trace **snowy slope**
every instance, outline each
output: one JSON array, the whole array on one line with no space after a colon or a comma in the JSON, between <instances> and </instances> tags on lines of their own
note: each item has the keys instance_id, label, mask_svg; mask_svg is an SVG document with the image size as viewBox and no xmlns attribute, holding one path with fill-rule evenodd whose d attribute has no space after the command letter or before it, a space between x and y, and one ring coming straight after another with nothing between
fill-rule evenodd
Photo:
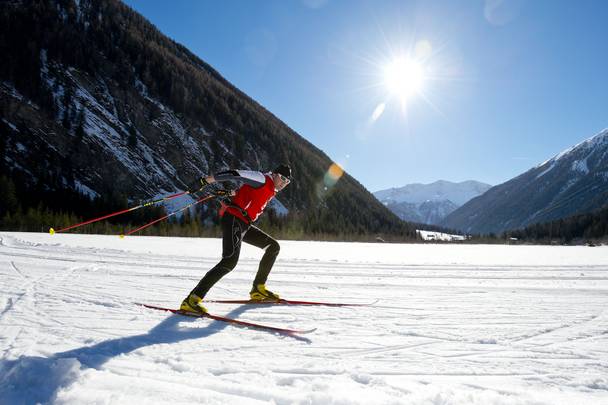
<instances>
[{"instance_id":1,"label":"snowy slope","mask_svg":"<svg viewBox=\"0 0 608 405\"><path fill-rule=\"evenodd\" d=\"M438 201L449 200L458 206L462 205L471 199L487 191L491 186L487 184L471 180L457 183L441 180L428 184L424 184L416 183L397 188L382 190L373 193L380 201L396 203L404 202L415 203L422 203L426 201Z\"/></svg>"},{"instance_id":2,"label":"snowy slope","mask_svg":"<svg viewBox=\"0 0 608 405\"><path fill-rule=\"evenodd\" d=\"M174 307L218 258L221 241L214 239L134 237L121 240L116 237L88 235L55 235L2 232L0 236L0 403L115 404L271 403L278 404L607 404L608 396L608 247L588 247L360 244L283 241L281 254L268 284L286 297L361 302L381 299L375 306L356 308L264 307L208 304L212 312L251 321L296 328L319 327L315 333L298 338L181 317L133 306L135 300ZM211 291L210 298L238 298L246 295L261 252L245 245L240 265Z\"/></svg>"},{"instance_id":3,"label":"snowy slope","mask_svg":"<svg viewBox=\"0 0 608 405\"><path fill-rule=\"evenodd\" d=\"M608 127L595 135L563 151L546 161L537 166L537 168L544 168L545 170L537 176L540 177L553 169L561 161L568 160L571 156L574 160L569 165L571 170L575 172L581 172L585 174L589 172L588 164L587 162L596 149L606 149L608 146ZM583 155L581 156L577 156L577 152Z\"/></svg>"}]
</instances>

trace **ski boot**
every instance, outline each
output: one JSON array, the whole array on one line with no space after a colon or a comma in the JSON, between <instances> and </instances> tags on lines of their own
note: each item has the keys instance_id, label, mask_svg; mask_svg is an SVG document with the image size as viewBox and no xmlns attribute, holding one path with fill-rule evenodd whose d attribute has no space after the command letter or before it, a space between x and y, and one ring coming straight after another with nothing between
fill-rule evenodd
<instances>
[{"instance_id":1,"label":"ski boot","mask_svg":"<svg viewBox=\"0 0 608 405\"><path fill-rule=\"evenodd\" d=\"M180 311L198 313L208 313L207 309L202 305L202 298L196 295L191 293L183 300L180 307Z\"/></svg>"},{"instance_id":2,"label":"ski boot","mask_svg":"<svg viewBox=\"0 0 608 405\"><path fill-rule=\"evenodd\" d=\"M259 284L254 286L250 292L250 296L251 300L256 301L279 301L280 299L279 295L270 291L266 289L265 284Z\"/></svg>"}]
</instances>

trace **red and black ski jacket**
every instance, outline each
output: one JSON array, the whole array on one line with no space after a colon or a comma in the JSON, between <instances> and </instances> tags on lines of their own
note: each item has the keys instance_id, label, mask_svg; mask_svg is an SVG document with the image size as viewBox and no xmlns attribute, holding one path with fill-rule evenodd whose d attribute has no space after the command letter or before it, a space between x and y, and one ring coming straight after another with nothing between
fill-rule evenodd
<instances>
[{"instance_id":1,"label":"red and black ski jacket","mask_svg":"<svg viewBox=\"0 0 608 405\"><path fill-rule=\"evenodd\" d=\"M269 173L265 174L257 171L234 170L221 172L214 175L215 180L219 182L228 181L239 181L244 183L232 198L229 204L225 204L220 212L222 217L226 211L249 224L255 221L263 211L268 203L276 194L275 185L273 180Z\"/></svg>"}]
</instances>

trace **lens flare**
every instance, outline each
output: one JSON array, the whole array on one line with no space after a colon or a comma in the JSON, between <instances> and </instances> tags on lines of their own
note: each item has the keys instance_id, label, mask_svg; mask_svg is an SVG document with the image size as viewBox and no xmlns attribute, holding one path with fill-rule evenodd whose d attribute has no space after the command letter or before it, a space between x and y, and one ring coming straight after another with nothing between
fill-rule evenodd
<instances>
[{"instance_id":1,"label":"lens flare","mask_svg":"<svg viewBox=\"0 0 608 405\"><path fill-rule=\"evenodd\" d=\"M371 117L370 118L370 122L372 123L378 120L382 115L385 109L386 105L385 103L380 103L375 109L373 112Z\"/></svg>"},{"instance_id":2,"label":"lens flare","mask_svg":"<svg viewBox=\"0 0 608 405\"><path fill-rule=\"evenodd\" d=\"M332 163L332 164L329 168L324 177L324 183L326 187L333 187L338 181L342 176L344 173L344 169L343 171L342 167L335 163Z\"/></svg>"}]
</instances>

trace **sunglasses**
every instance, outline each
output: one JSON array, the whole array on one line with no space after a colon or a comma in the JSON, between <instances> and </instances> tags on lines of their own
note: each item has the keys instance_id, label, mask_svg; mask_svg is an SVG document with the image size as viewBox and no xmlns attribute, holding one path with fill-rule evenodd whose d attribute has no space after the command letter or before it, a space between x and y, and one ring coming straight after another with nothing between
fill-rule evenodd
<instances>
[{"instance_id":1,"label":"sunglasses","mask_svg":"<svg viewBox=\"0 0 608 405\"><path fill-rule=\"evenodd\" d=\"M286 185L290 183L290 179L281 174L277 173L280 178L285 184Z\"/></svg>"}]
</instances>

